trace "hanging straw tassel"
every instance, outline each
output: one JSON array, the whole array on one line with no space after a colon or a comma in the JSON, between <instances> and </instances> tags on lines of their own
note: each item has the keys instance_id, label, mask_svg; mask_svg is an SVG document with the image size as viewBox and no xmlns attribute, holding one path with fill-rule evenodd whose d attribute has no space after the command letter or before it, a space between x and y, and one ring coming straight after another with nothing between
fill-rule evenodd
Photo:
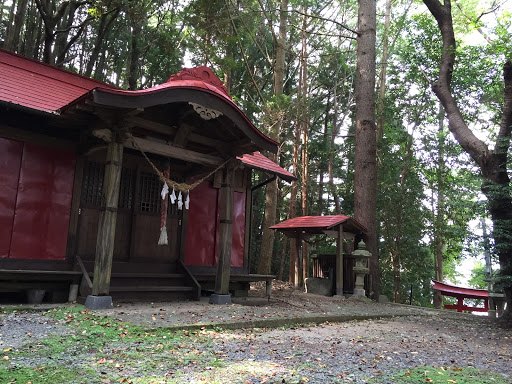
<instances>
[{"instance_id":1,"label":"hanging straw tassel","mask_svg":"<svg viewBox=\"0 0 512 384\"><path fill-rule=\"evenodd\" d=\"M169 189L167 185L168 184L164 184L162 191L161 215L160 230L160 236L158 241L158 245L168 245L168 239L166 225L167 216L168 196ZM169 179L169 166L163 171L164 178Z\"/></svg>"}]
</instances>

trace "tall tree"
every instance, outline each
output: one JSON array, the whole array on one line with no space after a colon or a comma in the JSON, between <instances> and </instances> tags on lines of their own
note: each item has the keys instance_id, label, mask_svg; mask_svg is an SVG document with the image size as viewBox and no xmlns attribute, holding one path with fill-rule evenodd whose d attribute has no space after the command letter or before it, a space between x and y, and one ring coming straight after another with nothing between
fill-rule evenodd
<instances>
[{"instance_id":1,"label":"tall tree","mask_svg":"<svg viewBox=\"0 0 512 384\"><path fill-rule=\"evenodd\" d=\"M354 194L354 218L367 228L367 248L372 255L370 260L371 294L376 299L380 293L380 278L379 259L377 247L376 218L377 169L376 160L376 136L375 113L375 80L376 70L375 66L376 48L376 0L359 0L358 19L356 91L356 120L355 143Z\"/></svg>"},{"instance_id":2,"label":"tall tree","mask_svg":"<svg viewBox=\"0 0 512 384\"><path fill-rule=\"evenodd\" d=\"M510 181L507 170L507 160L512 129L512 61L506 61L503 67L504 86L502 115L494 147L492 149L469 128L451 89L452 76L456 54L456 43L452 15L451 0L445 0L442 4L437 0L422 0L436 20L441 33L443 46L438 78L431 88L445 109L448 120L448 127L459 144L471 157L479 167L483 179L482 192L486 195L493 224L493 235L496 253L499 259L503 285L507 300L507 309L505 317L512 324L512 203L510 187Z\"/></svg>"},{"instance_id":3,"label":"tall tree","mask_svg":"<svg viewBox=\"0 0 512 384\"><path fill-rule=\"evenodd\" d=\"M277 179L266 186L266 198L261 250L258 268L258 273L263 274L270 274L271 261L274 244L274 231L268 228L276 223L277 196ZM285 52L286 54L288 7L288 0L281 0L279 16L280 20L279 27L279 33L276 42L276 48L274 74L274 95L278 97L283 94L284 84ZM278 142L282 124L282 116L275 123L270 135ZM277 163L278 158L277 155L271 155L270 159Z\"/></svg>"}]
</instances>

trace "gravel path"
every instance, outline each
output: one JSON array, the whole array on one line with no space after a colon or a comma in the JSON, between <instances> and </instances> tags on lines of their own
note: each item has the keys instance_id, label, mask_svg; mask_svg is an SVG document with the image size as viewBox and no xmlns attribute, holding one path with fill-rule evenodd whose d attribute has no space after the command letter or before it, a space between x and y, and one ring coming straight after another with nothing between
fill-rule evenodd
<instances>
[{"instance_id":1,"label":"gravel path","mask_svg":"<svg viewBox=\"0 0 512 384\"><path fill-rule=\"evenodd\" d=\"M307 295L287 290L279 292L270 300L254 297L238 300L232 305L217 306L208 304L206 298L198 302L162 303L117 303L114 309L96 313L150 328L190 326L195 323L197 329L206 324L249 328L218 334L207 346L199 341L192 345L195 350L206 354L214 352L228 367L247 366L248 375L244 383L279 382L297 382L296 377L303 377L313 383L346 382L365 383L369 378L392 370L426 365L438 367L471 366L501 373L512 379L512 333L497 327L485 317L408 306L374 303L367 300L348 300ZM0 316L0 344L2 349L17 348L26 343L34 343L50 334L73 332L72 328L56 323L41 313L31 313L21 311ZM266 322L274 327L272 320L293 325L303 319L342 318L348 318L357 316L375 316L374 320L367 320L323 323L315 326L289 326L285 328L265 328ZM188 365L180 373L183 382L193 382L204 374L205 367ZM229 371L211 369L207 380L229 383ZM294 381L290 381L290 372L294 373ZM50 308L39 306L40 311ZM112 351L117 351L117 346L112 346ZM267 377L270 371L273 377Z\"/></svg>"}]
</instances>

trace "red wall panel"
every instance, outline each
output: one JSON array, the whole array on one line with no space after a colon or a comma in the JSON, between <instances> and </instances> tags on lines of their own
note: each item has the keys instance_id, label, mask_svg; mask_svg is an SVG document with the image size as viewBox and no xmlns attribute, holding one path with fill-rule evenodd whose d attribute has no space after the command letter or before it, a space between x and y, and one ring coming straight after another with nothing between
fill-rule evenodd
<instances>
[{"instance_id":1,"label":"red wall panel","mask_svg":"<svg viewBox=\"0 0 512 384\"><path fill-rule=\"evenodd\" d=\"M4 258L9 256L16 200L23 146L23 143L15 141L0 138L0 258Z\"/></svg>"},{"instance_id":2,"label":"red wall panel","mask_svg":"<svg viewBox=\"0 0 512 384\"><path fill-rule=\"evenodd\" d=\"M218 197L219 191L211 186L209 181L205 181L190 192L190 201L186 233L185 258L185 264L190 265L207 266L211 266L215 265L215 261L217 237L218 205Z\"/></svg>"},{"instance_id":3,"label":"red wall panel","mask_svg":"<svg viewBox=\"0 0 512 384\"><path fill-rule=\"evenodd\" d=\"M191 191L190 205L188 215L185 255L185 262L188 265L207 266L214 266L217 264L218 248L219 212L220 200L220 190L213 188L209 182L205 182ZM231 260L231 266L236 267L243 267L244 257L245 233L245 221L246 193L234 192L234 209Z\"/></svg>"},{"instance_id":4,"label":"red wall panel","mask_svg":"<svg viewBox=\"0 0 512 384\"><path fill-rule=\"evenodd\" d=\"M10 258L45 259L52 259L57 260L65 258L75 166L75 153L25 143L23 152L19 182L10 253Z\"/></svg>"}]
</instances>

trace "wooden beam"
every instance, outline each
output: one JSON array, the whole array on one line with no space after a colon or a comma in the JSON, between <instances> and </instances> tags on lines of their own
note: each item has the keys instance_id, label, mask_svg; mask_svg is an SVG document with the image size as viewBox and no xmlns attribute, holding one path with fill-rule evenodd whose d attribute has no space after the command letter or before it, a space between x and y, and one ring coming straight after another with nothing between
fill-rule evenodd
<instances>
[{"instance_id":1,"label":"wooden beam","mask_svg":"<svg viewBox=\"0 0 512 384\"><path fill-rule=\"evenodd\" d=\"M338 230L324 230L321 232L331 238L337 239L339 232Z\"/></svg>"},{"instance_id":2,"label":"wooden beam","mask_svg":"<svg viewBox=\"0 0 512 384\"><path fill-rule=\"evenodd\" d=\"M223 163L221 158L188 150L172 146L167 144L136 137L132 137L137 145L133 144L132 138L130 138L124 142L124 146L130 148L138 150L139 148L143 151L181 160L200 164L210 166L218 166Z\"/></svg>"},{"instance_id":3,"label":"wooden beam","mask_svg":"<svg viewBox=\"0 0 512 384\"><path fill-rule=\"evenodd\" d=\"M183 148L185 147L189 138L190 134L192 130L192 126L182 123L179 128L178 131L175 136L174 141L174 145L178 147Z\"/></svg>"},{"instance_id":4,"label":"wooden beam","mask_svg":"<svg viewBox=\"0 0 512 384\"><path fill-rule=\"evenodd\" d=\"M0 137L3 137L9 139L26 142L48 147L60 149L75 152L77 151L78 145L76 142L61 139L28 131L22 130L8 126L0 123Z\"/></svg>"},{"instance_id":5,"label":"wooden beam","mask_svg":"<svg viewBox=\"0 0 512 384\"><path fill-rule=\"evenodd\" d=\"M115 234L119 193L123 154L123 145L115 141L111 141L108 146L103 187L103 200L105 204L104 210L101 212L98 227L98 233L97 237L92 296L101 296L109 294Z\"/></svg>"},{"instance_id":6,"label":"wooden beam","mask_svg":"<svg viewBox=\"0 0 512 384\"><path fill-rule=\"evenodd\" d=\"M177 136L178 129L175 127L139 117L124 118L125 123L131 126L135 126L146 129L166 135ZM189 132L187 139L192 142L210 147L228 153L231 148L236 145L232 146L225 142L204 136L193 132Z\"/></svg>"},{"instance_id":7,"label":"wooden beam","mask_svg":"<svg viewBox=\"0 0 512 384\"><path fill-rule=\"evenodd\" d=\"M233 212L233 195L234 191L233 186L233 180L234 170L229 165L223 168L223 182L220 191L220 212L219 216L220 220L219 229L219 251L217 265L217 272L215 282L215 293L219 295L229 295L229 287L231 260L232 240Z\"/></svg>"},{"instance_id":8,"label":"wooden beam","mask_svg":"<svg viewBox=\"0 0 512 384\"><path fill-rule=\"evenodd\" d=\"M128 118L124 118L123 122L128 124L131 126L136 126L157 132L162 134L171 135L175 135L177 131L176 127L160 123L140 117L132 116Z\"/></svg>"},{"instance_id":9,"label":"wooden beam","mask_svg":"<svg viewBox=\"0 0 512 384\"><path fill-rule=\"evenodd\" d=\"M336 273L335 271L336 279L336 295L343 296L343 240L344 236L343 229L342 225L340 224L338 229L338 233L336 241Z\"/></svg>"}]
</instances>

